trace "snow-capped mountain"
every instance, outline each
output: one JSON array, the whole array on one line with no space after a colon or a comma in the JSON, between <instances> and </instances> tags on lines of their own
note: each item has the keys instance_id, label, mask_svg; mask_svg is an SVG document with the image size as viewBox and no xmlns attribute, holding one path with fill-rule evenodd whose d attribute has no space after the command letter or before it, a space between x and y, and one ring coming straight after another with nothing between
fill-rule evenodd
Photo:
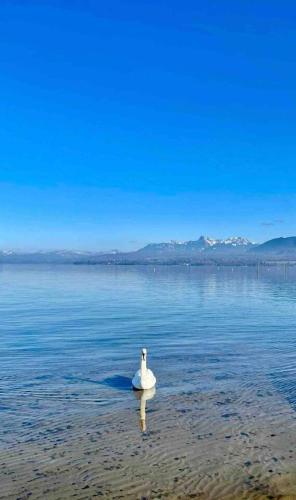
<instances>
[{"instance_id":1,"label":"snow-capped mountain","mask_svg":"<svg viewBox=\"0 0 296 500\"><path fill-rule=\"evenodd\" d=\"M252 244L255 244L246 238L240 237L233 236L235 237L231 237L224 239L213 239L206 237L205 240L210 246L227 246L235 247L244 246L242 247L254 245Z\"/></svg>"},{"instance_id":2,"label":"snow-capped mountain","mask_svg":"<svg viewBox=\"0 0 296 500\"><path fill-rule=\"evenodd\" d=\"M152 243L139 250L137 253L144 254L170 254L174 253L178 254L183 253L192 253L211 252L215 251L219 252L232 251L245 251L252 247L255 244L246 238L240 237L231 237L224 239L216 239L205 236L201 236L197 240L193 240L182 242L173 240L169 242L159 243Z\"/></svg>"}]
</instances>

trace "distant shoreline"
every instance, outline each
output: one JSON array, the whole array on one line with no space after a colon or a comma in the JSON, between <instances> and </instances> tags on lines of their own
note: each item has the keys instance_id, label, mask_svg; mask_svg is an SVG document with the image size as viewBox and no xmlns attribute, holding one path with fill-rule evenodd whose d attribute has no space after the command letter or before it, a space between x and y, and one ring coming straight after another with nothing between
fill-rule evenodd
<instances>
[{"instance_id":1,"label":"distant shoreline","mask_svg":"<svg viewBox=\"0 0 296 500\"><path fill-rule=\"evenodd\" d=\"M154 262L140 262L88 262L76 262L72 265L81 266L113 265L117 266L121 265L126 266L135 266L142 265L154 267L157 266L171 266L194 267L246 267L269 266L275 266L279 265L294 266L296 265L296 261L270 261L245 263L231 262L211 263L207 262L195 263L173 262Z\"/></svg>"},{"instance_id":2,"label":"distant shoreline","mask_svg":"<svg viewBox=\"0 0 296 500\"><path fill-rule=\"evenodd\" d=\"M200 262L164 261L150 262L152 261L98 261L94 262L90 261L81 261L77 262L61 261L57 262L53 261L44 261L40 262L36 261L22 261L18 262L8 261L0 261L0 265L15 265L19 266L26 265L38 265L42 266L46 265L69 266L130 266L128 267L137 266L155 267L159 266L182 267L188 268L193 267L256 267L284 266L293 267L296 265L296 260L290 260L286 259L284 260L270 260L246 262L230 261L227 262L223 261L210 262L206 261Z\"/></svg>"}]
</instances>

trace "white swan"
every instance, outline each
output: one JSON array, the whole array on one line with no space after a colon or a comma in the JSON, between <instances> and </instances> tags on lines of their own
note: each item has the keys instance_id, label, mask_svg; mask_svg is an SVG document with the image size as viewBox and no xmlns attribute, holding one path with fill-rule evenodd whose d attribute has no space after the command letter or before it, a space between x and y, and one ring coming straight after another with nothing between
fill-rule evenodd
<instances>
[{"instance_id":1,"label":"white swan","mask_svg":"<svg viewBox=\"0 0 296 500\"><path fill-rule=\"evenodd\" d=\"M137 371L132 380L132 384L135 389L142 390L150 389L154 387L156 383L156 379L153 373L150 369L147 368L147 351L146 349L142 349L141 356L141 360L140 369Z\"/></svg>"}]
</instances>

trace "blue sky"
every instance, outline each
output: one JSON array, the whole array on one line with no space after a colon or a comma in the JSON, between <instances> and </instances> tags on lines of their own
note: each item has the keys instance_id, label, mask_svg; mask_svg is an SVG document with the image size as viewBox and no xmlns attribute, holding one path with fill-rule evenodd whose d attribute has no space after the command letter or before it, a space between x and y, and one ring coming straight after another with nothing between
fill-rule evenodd
<instances>
[{"instance_id":1,"label":"blue sky","mask_svg":"<svg viewBox=\"0 0 296 500\"><path fill-rule=\"evenodd\" d=\"M107 249L134 249L148 242L175 239L193 239L203 234L219 237L241 235L259 241L282 235L296 235L295 211L296 207L295 123L296 71L295 56L296 34L296 6L294 1L182 1L78 1L6 1L0 4L0 83L1 99L0 132L0 247L25 249L46 248Z\"/></svg>"}]
</instances>

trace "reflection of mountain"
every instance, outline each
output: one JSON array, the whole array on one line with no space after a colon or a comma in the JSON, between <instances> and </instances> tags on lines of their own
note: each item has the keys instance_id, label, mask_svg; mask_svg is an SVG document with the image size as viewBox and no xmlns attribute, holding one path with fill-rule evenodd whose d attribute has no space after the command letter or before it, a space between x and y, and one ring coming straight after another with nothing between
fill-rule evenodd
<instances>
[{"instance_id":1,"label":"reflection of mountain","mask_svg":"<svg viewBox=\"0 0 296 500\"><path fill-rule=\"evenodd\" d=\"M153 388L145 390L140 391L138 390L134 390L134 393L137 399L140 400L140 428L142 432L146 432L146 402L154 397L156 392L156 388L154 386Z\"/></svg>"}]
</instances>

